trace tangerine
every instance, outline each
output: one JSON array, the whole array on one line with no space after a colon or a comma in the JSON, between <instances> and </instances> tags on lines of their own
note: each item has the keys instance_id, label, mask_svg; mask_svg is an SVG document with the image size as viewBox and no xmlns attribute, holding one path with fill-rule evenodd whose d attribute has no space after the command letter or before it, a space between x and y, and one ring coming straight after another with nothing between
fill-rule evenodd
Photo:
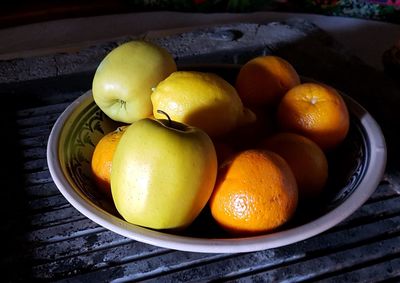
<instances>
[{"instance_id":1,"label":"tangerine","mask_svg":"<svg viewBox=\"0 0 400 283\"><path fill-rule=\"evenodd\" d=\"M212 216L221 227L232 234L245 235L257 234L273 230L287 222L293 215L297 206L298 198L298 194L296 182L292 172L285 160L277 154L270 151L255 149L250 149L238 153L223 165L218 175L217 182L209 203Z\"/></svg>"},{"instance_id":2,"label":"tangerine","mask_svg":"<svg viewBox=\"0 0 400 283\"><path fill-rule=\"evenodd\" d=\"M318 144L324 151L332 149L341 143L347 135L350 123L348 109L341 95L333 88L324 84L314 83L304 83L291 89L285 94L280 103L277 110L277 118L280 128L284 131L294 132L306 136Z\"/></svg>"},{"instance_id":3,"label":"tangerine","mask_svg":"<svg viewBox=\"0 0 400 283\"><path fill-rule=\"evenodd\" d=\"M98 188L104 193L111 196L110 178L112 166L112 159L114 155L115 149L125 130L127 126L122 126L111 132L103 136L97 144L96 144L91 161L91 168L93 176L94 181Z\"/></svg>"},{"instance_id":4,"label":"tangerine","mask_svg":"<svg viewBox=\"0 0 400 283\"><path fill-rule=\"evenodd\" d=\"M300 84L300 78L294 67L286 60L278 56L267 55L265 56L259 56L248 61L240 68L239 73L236 79L235 86L244 105L260 107L262 105L276 105L286 92L293 87Z\"/></svg>"},{"instance_id":5,"label":"tangerine","mask_svg":"<svg viewBox=\"0 0 400 283\"><path fill-rule=\"evenodd\" d=\"M308 138L294 133L278 133L265 139L260 143L260 147L264 149L270 150L278 154L285 159L292 170L297 182L300 199L311 199L320 195L326 184L328 177L328 162L324 152L322 150L317 144Z\"/></svg>"}]
</instances>

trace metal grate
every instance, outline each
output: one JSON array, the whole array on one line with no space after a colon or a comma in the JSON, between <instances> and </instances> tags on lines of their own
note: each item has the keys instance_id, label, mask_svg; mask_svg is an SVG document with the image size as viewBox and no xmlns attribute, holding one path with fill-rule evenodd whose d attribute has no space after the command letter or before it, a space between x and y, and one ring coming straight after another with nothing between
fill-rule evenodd
<instances>
[{"instance_id":1,"label":"metal grate","mask_svg":"<svg viewBox=\"0 0 400 283\"><path fill-rule=\"evenodd\" d=\"M134 281L181 282L227 281L250 282L258 281L277 282L305 282L312 281L335 282L359 282L400 281L400 174L395 170L387 171L384 179L368 202L342 223L322 234L301 242L280 248L250 253L236 254L206 254L175 251L136 242L107 230L80 214L59 192L52 180L47 167L46 156L46 144L53 124L65 108L76 98L90 88L92 73L77 74L4 83L0 85L0 95L5 101L5 111L0 113L4 156L3 182L1 205L4 220L0 230L4 236L1 264L3 269L2 278L7 282L64 281L73 282L129 282Z\"/></svg>"},{"instance_id":2,"label":"metal grate","mask_svg":"<svg viewBox=\"0 0 400 283\"><path fill-rule=\"evenodd\" d=\"M175 251L156 247L134 241L111 232L89 220L72 207L58 191L51 179L46 162L46 145L48 136L55 121L68 104L83 92L67 92L52 98L46 106L16 109L17 141L22 153L19 171L23 172L23 193L26 199L26 218L27 230L17 236L23 238L21 254L13 254L7 259L17 266L22 256L27 262L25 272L17 275L26 280L36 279L45 280L70 279L85 282L117 281L153 279L172 282L185 281L197 281L221 279L253 282L257 280L278 281L303 281L320 279L335 281L363 280L376 281L400 276L400 201L399 186L392 177L383 181L371 199L347 220L324 234L296 244L281 248L245 254L204 254Z\"/></svg>"}]
</instances>

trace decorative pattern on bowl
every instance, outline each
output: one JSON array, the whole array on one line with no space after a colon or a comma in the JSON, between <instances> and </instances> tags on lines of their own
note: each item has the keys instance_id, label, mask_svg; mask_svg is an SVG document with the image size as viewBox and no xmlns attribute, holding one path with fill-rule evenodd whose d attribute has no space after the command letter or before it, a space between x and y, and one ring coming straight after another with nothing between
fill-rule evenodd
<instances>
[{"instance_id":1,"label":"decorative pattern on bowl","mask_svg":"<svg viewBox=\"0 0 400 283\"><path fill-rule=\"evenodd\" d=\"M76 115L71 118L70 131L61 137L60 142L63 146L60 146L60 150L59 154L64 160L61 164L72 185L77 192L81 194L88 200L105 210L113 214L118 215L112 202L99 192L92 180L91 165L91 160L95 146L104 135L116 129L121 124L112 120L101 111L95 103L91 92L88 92L81 97L79 102L76 102L77 108Z\"/></svg>"}]
</instances>

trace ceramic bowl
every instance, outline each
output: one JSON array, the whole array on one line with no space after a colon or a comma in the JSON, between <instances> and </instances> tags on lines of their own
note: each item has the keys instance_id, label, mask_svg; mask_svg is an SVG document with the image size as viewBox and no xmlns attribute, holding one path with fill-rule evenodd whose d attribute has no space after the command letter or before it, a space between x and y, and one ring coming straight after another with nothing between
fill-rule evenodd
<instances>
[{"instance_id":1,"label":"ceramic bowl","mask_svg":"<svg viewBox=\"0 0 400 283\"><path fill-rule=\"evenodd\" d=\"M290 222L273 232L262 235L247 237L234 237L227 234L215 224L206 208L189 228L179 233L149 229L126 222L117 212L112 201L100 194L92 180L90 166L91 156L97 143L103 135L117 128L119 124L107 117L95 104L90 90L72 103L60 116L54 125L48 141L47 159L51 175L56 185L65 198L79 211L93 221L116 233L144 243L177 250L214 253L231 253L255 251L279 247L297 242L319 234L338 224L353 213L367 200L377 187L383 175L386 163L386 148L384 138L379 126L370 114L353 99L343 94L351 116L350 130L346 139L334 153L328 155L330 170L326 192L319 201L299 207L295 216ZM234 75L228 68L215 68L215 72L220 74L228 80L232 79Z\"/></svg>"}]
</instances>

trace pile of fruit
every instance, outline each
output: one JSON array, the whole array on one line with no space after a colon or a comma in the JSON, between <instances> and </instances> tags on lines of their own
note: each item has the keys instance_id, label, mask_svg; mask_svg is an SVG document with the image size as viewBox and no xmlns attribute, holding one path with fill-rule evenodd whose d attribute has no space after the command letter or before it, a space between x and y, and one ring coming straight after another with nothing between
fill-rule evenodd
<instances>
[{"instance_id":1,"label":"pile of fruit","mask_svg":"<svg viewBox=\"0 0 400 283\"><path fill-rule=\"evenodd\" d=\"M302 83L295 69L289 62L278 56L259 56L241 66L236 79L232 84L216 74L208 72L178 70L172 56L160 46L144 41L130 41L112 50L101 62L94 76L92 91L95 102L104 113L112 119L125 124L102 138L96 146L92 159L92 170L95 182L100 190L109 195L122 217L130 223L155 229L183 229L189 226L204 209L208 209L216 223L233 235L252 235L272 231L289 221L295 213L299 203L303 200L317 199L326 186L328 175L328 164L326 153L335 149L345 138L349 129L349 116L347 107L342 98L335 89L327 85L312 82Z\"/></svg>"}]
</instances>

